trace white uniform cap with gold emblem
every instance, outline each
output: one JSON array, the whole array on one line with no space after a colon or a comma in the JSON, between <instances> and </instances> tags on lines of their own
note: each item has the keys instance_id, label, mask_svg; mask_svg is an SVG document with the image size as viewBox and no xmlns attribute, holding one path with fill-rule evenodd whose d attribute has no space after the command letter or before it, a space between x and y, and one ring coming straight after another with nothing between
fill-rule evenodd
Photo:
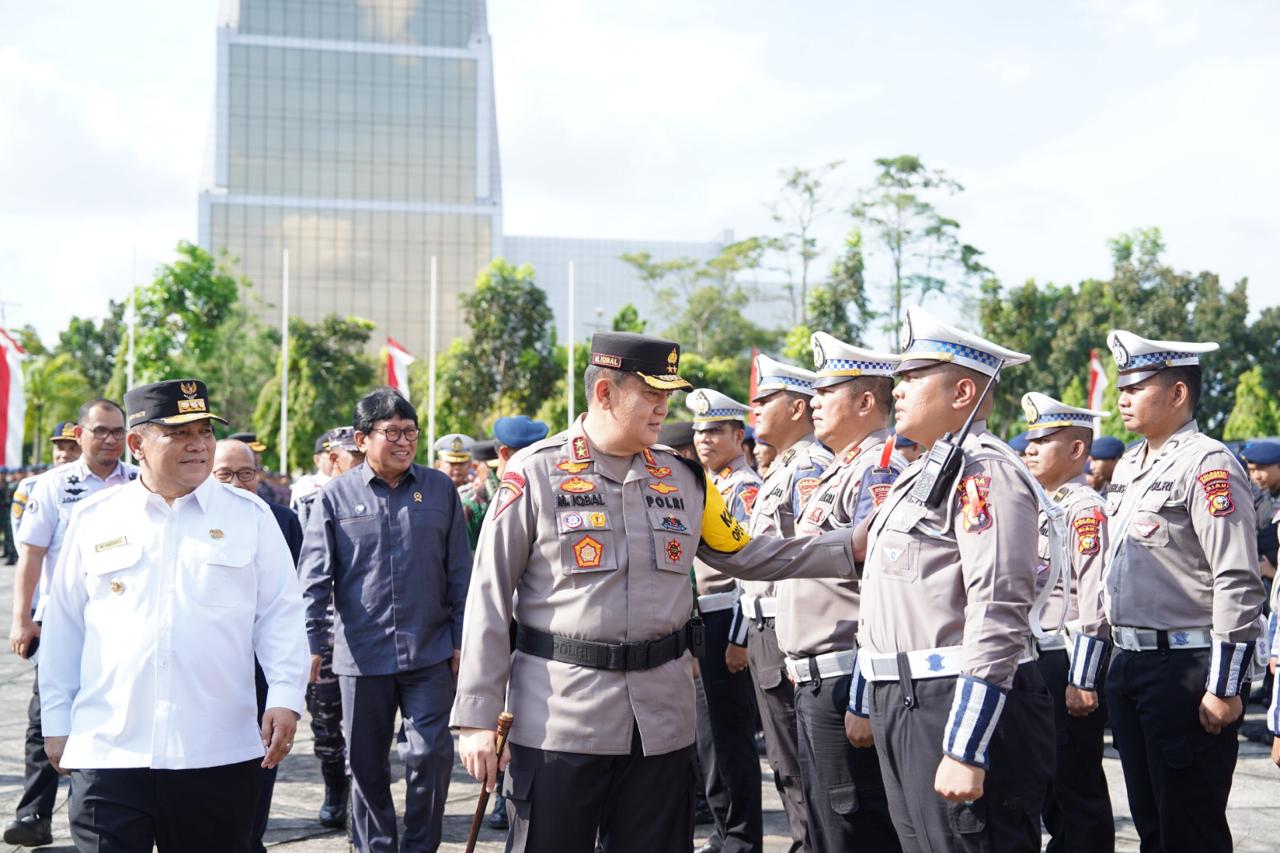
<instances>
[{"instance_id":1,"label":"white uniform cap with gold emblem","mask_svg":"<svg viewBox=\"0 0 1280 853\"><path fill-rule=\"evenodd\" d=\"M863 376L875 376L892 377L900 360L898 355L868 350L842 342L826 332L819 331L812 334L810 338L817 378L814 382L814 388L825 388Z\"/></svg>"},{"instance_id":2,"label":"white uniform cap with gold emblem","mask_svg":"<svg viewBox=\"0 0 1280 853\"><path fill-rule=\"evenodd\" d=\"M1107 417L1108 412L1069 406L1040 392L1030 392L1023 395L1021 403L1028 427L1026 438L1031 439L1043 438L1065 427L1077 427L1092 428L1095 418Z\"/></svg>"},{"instance_id":3,"label":"white uniform cap with gold emblem","mask_svg":"<svg viewBox=\"0 0 1280 853\"><path fill-rule=\"evenodd\" d=\"M909 306L901 335L901 361L896 370L898 374L928 366L930 362L955 364L991 376L1002 365L1014 365L1028 362L1031 356L1008 349L986 339L943 323L919 306Z\"/></svg>"},{"instance_id":4,"label":"white uniform cap with gold emblem","mask_svg":"<svg viewBox=\"0 0 1280 853\"><path fill-rule=\"evenodd\" d=\"M1161 369L1182 366L1199 366L1200 360L1199 355L1219 350L1219 344L1215 342L1206 343L1147 339L1125 330L1111 330L1107 337L1107 344L1118 367L1117 388L1124 388L1139 383L1152 376Z\"/></svg>"},{"instance_id":5,"label":"white uniform cap with gold emblem","mask_svg":"<svg viewBox=\"0 0 1280 853\"><path fill-rule=\"evenodd\" d=\"M735 421L745 423L750 410L748 406L736 401L724 394L711 389L699 388L689 393L686 399L686 405L693 414L692 422L694 431L702 431L714 428L721 423Z\"/></svg>"},{"instance_id":6,"label":"white uniform cap with gold emblem","mask_svg":"<svg viewBox=\"0 0 1280 853\"><path fill-rule=\"evenodd\" d=\"M435 454L437 458L446 462L455 463L469 462L472 457L471 453L474 442L470 437L460 434L448 434L437 440L434 446Z\"/></svg>"},{"instance_id":7,"label":"white uniform cap with gold emblem","mask_svg":"<svg viewBox=\"0 0 1280 853\"><path fill-rule=\"evenodd\" d=\"M813 396L813 384L818 375L808 370L778 361L763 354L757 354L756 359L757 387L751 402L757 402L774 393L781 391L790 391L807 396Z\"/></svg>"}]
</instances>

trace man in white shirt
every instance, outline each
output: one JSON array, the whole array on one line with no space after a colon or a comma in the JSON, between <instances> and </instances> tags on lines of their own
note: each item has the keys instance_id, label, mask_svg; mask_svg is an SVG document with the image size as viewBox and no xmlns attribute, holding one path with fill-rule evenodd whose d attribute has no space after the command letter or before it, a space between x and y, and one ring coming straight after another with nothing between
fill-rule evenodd
<instances>
[{"instance_id":1,"label":"man in white shirt","mask_svg":"<svg viewBox=\"0 0 1280 853\"><path fill-rule=\"evenodd\" d=\"M118 403L97 397L81 405L76 423L60 424L54 435L54 444L66 462L40 476L28 491L26 511L15 531L21 553L15 572L10 649L22 658L32 660L39 643L41 615L72 509L79 501L109 486L121 484L136 476L136 468L120 461L125 439L124 417ZM46 758L41 730L38 678L33 678L33 695L28 710L24 790L15 811L15 819L5 827L3 841L28 847L52 844L51 817L57 794L58 776ZM62 445L74 444L73 453Z\"/></svg>"},{"instance_id":2,"label":"man in white shirt","mask_svg":"<svg viewBox=\"0 0 1280 853\"><path fill-rule=\"evenodd\" d=\"M274 767L288 753L301 710L309 661L300 592L289 551L269 508L256 496L210 479L215 444L205 385L195 379L156 383L130 390L125 398L129 448L140 461L140 478L82 501L72 514L45 612L40 677L45 748L54 766L73 775L70 815L72 836L79 850L243 853L248 850L263 767ZM267 680L267 708L258 727L254 683L255 653Z\"/></svg>"}]
</instances>

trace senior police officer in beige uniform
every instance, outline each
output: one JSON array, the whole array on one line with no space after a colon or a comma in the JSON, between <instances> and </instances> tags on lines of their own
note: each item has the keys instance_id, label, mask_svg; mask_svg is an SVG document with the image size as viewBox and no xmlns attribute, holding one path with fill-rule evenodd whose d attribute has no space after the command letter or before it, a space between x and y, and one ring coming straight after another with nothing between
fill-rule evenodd
<instances>
[{"instance_id":1,"label":"senior police officer in beige uniform","mask_svg":"<svg viewBox=\"0 0 1280 853\"><path fill-rule=\"evenodd\" d=\"M897 480L870 522L862 587L858 671L871 685L854 684L854 696L869 688L869 712L892 815L905 851L975 850L1040 851L1040 812L1054 762L1052 708L1034 657L1030 615L1035 594L1036 528L1042 490L1007 446L985 430L992 397L983 394L1002 365L1024 363L1028 357L944 324L914 305L908 311L895 405L898 433L931 448ZM972 415L968 436L959 435Z\"/></svg>"},{"instance_id":2,"label":"senior police officer in beige uniform","mask_svg":"<svg viewBox=\"0 0 1280 853\"><path fill-rule=\"evenodd\" d=\"M1111 635L1102 611L1101 576L1108 540L1103 500L1085 479L1095 419L1108 413L1069 406L1042 393L1032 392L1022 396L1028 443L1023 459L1031 473L1064 511L1061 530L1071 571L1046 590L1051 576L1051 525L1057 522L1041 511L1037 576L1038 599L1044 603L1039 617L1038 665L1053 700L1057 738L1057 769L1041 816L1050 835L1047 852L1107 853L1115 848L1114 817L1102 762L1106 709L1099 699L1106 639Z\"/></svg>"},{"instance_id":3,"label":"senior police officer in beige uniform","mask_svg":"<svg viewBox=\"0 0 1280 853\"><path fill-rule=\"evenodd\" d=\"M776 449L779 456L770 468L751 513L749 532L752 536L795 537L795 520L831 459L831 453L813 436L812 405L814 373L760 354L756 356L756 390L752 400L757 439ZM775 631L777 611L776 586L774 582L740 581L741 594L725 659L730 671L749 667L765 738L766 753L791 831L791 853L812 850L797 752L794 689L786 677Z\"/></svg>"},{"instance_id":4,"label":"senior police officer in beige uniform","mask_svg":"<svg viewBox=\"0 0 1280 853\"><path fill-rule=\"evenodd\" d=\"M511 822L508 850L591 853L599 838L606 852L688 850L692 847L694 707L693 661L686 653L698 638L688 574L695 554L713 566L740 577L847 576L853 572L851 536L840 532L804 542L748 538L702 470L664 447L653 448L672 391L691 387L678 375L679 347L671 342L622 332L594 335L590 365L584 377L589 409L569 430L526 448L511 459L482 532L466 608L461 666L451 725L460 727L463 764L490 787L499 764L492 727L505 706L514 714L506 786ZM513 655L509 631L513 615L517 625Z\"/></svg>"},{"instance_id":5,"label":"senior police officer in beige uniform","mask_svg":"<svg viewBox=\"0 0 1280 853\"><path fill-rule=\"evenodd\" d=\"M714 829L701 850L707 853L737 853L762 850L761 773L755 742L755 715L752 683L749 672L728 670L725 657L738 595L736 579L695 558L693 565L698 611L705 625L706 649L699 663L697 718L697 749L705 780L705 795L714 819ZM700 388L689 393L685 403L693 414L694 448L733 517L745 526L759 491L760 478L744 459L742 442L749 408L718 391Z\"/></svg>"},{"instance_id":6,"label":"senior police officer in beige uniform","mask_svg":"<svg viewBox=\"0 0 1280 853\"><path fill-rule=\"evenodd\" d=\"M779 584L777 632L790 682L794 685L800 762L810 832L815 851L896 851L900 847L890 818L876 753L868 737L855 744L847 737L846 724L859 605L858 581L851 579L799 579ZM814 420L818 440L837 450L835 461L824 472L796 523L797 536L806 537L837 529L852 530L877 507L908 463L894 452L888 424L897 356L854 347L819 331L811 339L817 376L815 381Z\"/></svg>"},{"instance_id":7,"label":"senior police officer in beige uniform","mask_svg":"<svg viewBox=\"0 0 1280 853\"><path fill-rule=\"evenodd\" d=\"M1104 603L1115 647L1105 687L1112 728L1121 757L1132 814L1145 850L1228 851L1233 845L1225 813L1238 751L1237 737L1255 644L1261 639L1259 621L1264 595L1257 563L1255 524L1248 479L1235 458L1221 443L1199 432L1194 416L1201 385L1200 355L1217 350L1218 344L1144 339L1130 332L1113 330L1107 340L1118 367L1119 410L1126 427L1144 437L1116 466L1107 499L1112 541L1104 576Z\"/></svg>"}]
</instances>

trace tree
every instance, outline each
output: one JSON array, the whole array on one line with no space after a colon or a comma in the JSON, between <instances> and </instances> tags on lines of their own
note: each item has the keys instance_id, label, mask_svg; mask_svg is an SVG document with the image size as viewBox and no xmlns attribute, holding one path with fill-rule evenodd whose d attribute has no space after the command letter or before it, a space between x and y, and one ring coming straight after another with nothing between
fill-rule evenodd
<instances>
[{"instance_id":1,"label":"tree","mask_svg":"<svg viewBox=\"0 0 1280 853\"><path fill-rule=\"evenodd\" d=\"M959 224L956 220L943 216L928 197L940 193L953 196L964 188L941 170L927 168L915 154L874 160L880 171L873 185L860 191L849 211L856 224L869 231L888 254L890 263L888 329L899 340L903 312L908 301L922 302L930 293L943 293L987 271L979 260L981 252L972 246L961 242L958 236Z\"/></svg>"},{"instance_id":2,"label":"tree","mask_svg":"<svg viewBox=\"0 0 1280 853\"><path fill-rule=\"evenodd\" d=\"M560 375L555 358L555 340L551 312L545 292L537 286L533 268L526 264L518 268L502 259L495 259L478 277L475 292L460 299L471 336L469 340L453 346L437 366L439 382L446 397L439 398L453 423L469 425L468 434L478 434L478 428L492 414L501 415L534 412L552 394Z\"/></svg>"},{"instance_id":3,"label":"tree","mask_svg":"<svg viewBox=\"0 0 1280 853\"><path fill-rule=\"evenodd\" d=\"M280 432L280 364L278 356L275 374L262 385L253 417L254 430L268 447L262 462L270 469L293 471L310 467L314 441L322 432L336 426L350 424L355 404L375 383L377 372L373 358L367 354L366 347L375 324L363 318L329 315L314 325L296 317L289 320L289 442L287 467L281 468L277 443Z\"/></svg>"},{"instance_id":4,"label":"tree","mask_svg":"<svg viewBox=\"0 0 1280 853\"><path fill-rule=\"evenodd\" d=\"M844 162L834 161L815 168L792 167L781 171L782 184L778 198L768 205L773 221L783 227L783 233L768 245L783 254L787 282L785 289L788 298L792 325L808 323L810 267L821 256L822 250L814 233L821 219L834 211L833 193L826 181Z\"/></svg>"},{"instance_id":5,"label":"tree","mask_svg":"<svg viewBox=\"0 0 1280 853\"><path fill-rule=\"evenodd\" d=\"M611 321L611 330L617 332L628 332L643 334L647 327L648 323L640 318L638 311L633 304L627 303L620 308Z\"/></svg>"},{"instance_id":6,"label":"tree","mask_svg":"<svg viewBox=\"0 0 1280 853\"><path fill-rule=\"evenodd\" d=\"M826 284L815 286L809 294L808 326L828 333L840 340L855 345L861 345L867 326L874 316L866 294L864 274L865 264L862 248L862 234L854 227L846 237L843 252L836 259Z\"/></svg>"},{"instance_id":7,"label":"tree","mask_svg":"<svg viewBox=\"0 0 1280 853\"><path fill-rule=\"evenodd\" d=\"M44 441L51 428L60 420L75 420L79 406L93 394L74 360L67 353L45 354L27 357L22 364L26 410L24 429L31 442L30 464L38 464L45 460Z\"/></svg>"},{"instance_id":8,"label":"tree","mask_svg":"<svg viewBox=\"0 0 1280 853\"><path fill-rule=\"evenodd\" d=\"M1235 403L1222 431L1225 440L1243 440L1280 435L1280 407L1272 396L1267 393L1263 384L1263 372L1261 366L1256 366L1241 374L1235 389Z\"/></svg>"},{"instance_id":9,"label":"tree","mask_svg":"<svg viewBox=\"0 0 1280 853\"><path fill-rule=\"evenodd\" d=\"M91 318L72 317L67 328L60 332L54 352L68 354L81 371L91 389L101 394L109 385L114 367L117 351L121 343L126 303L109 300L108 316L99 322Z\"/></svg>"}]
</instances>

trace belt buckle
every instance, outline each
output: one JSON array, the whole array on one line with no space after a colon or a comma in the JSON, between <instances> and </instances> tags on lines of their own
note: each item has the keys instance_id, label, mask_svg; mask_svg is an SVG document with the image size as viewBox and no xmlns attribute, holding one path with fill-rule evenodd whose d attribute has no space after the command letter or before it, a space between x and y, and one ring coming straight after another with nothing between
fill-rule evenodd
<instances>
[{"instance_id":1,"label":"belt buckle","mask_svg":"<svg viewBox=\"0 0 1280 853\"><path fill-rule=\"evenodd\" d=\"M1120 648L1127 651L1136 651L1140 650L1140 645L1138 641L1136 629L1129 627L1117 626L1113 628L1113 637L1115 644Z\"/></svg>"},{"instance_id":2,"label":"belt buckle","mask_svg":"<svg viewBox=\"0 0 1280 853\"><path fill-rule=\"evenodd\" d=\"M611 644L606 644L606 668L610 670L623 670L627 667L629 654L627 643Z\"/></svg>"}]
</instances>

